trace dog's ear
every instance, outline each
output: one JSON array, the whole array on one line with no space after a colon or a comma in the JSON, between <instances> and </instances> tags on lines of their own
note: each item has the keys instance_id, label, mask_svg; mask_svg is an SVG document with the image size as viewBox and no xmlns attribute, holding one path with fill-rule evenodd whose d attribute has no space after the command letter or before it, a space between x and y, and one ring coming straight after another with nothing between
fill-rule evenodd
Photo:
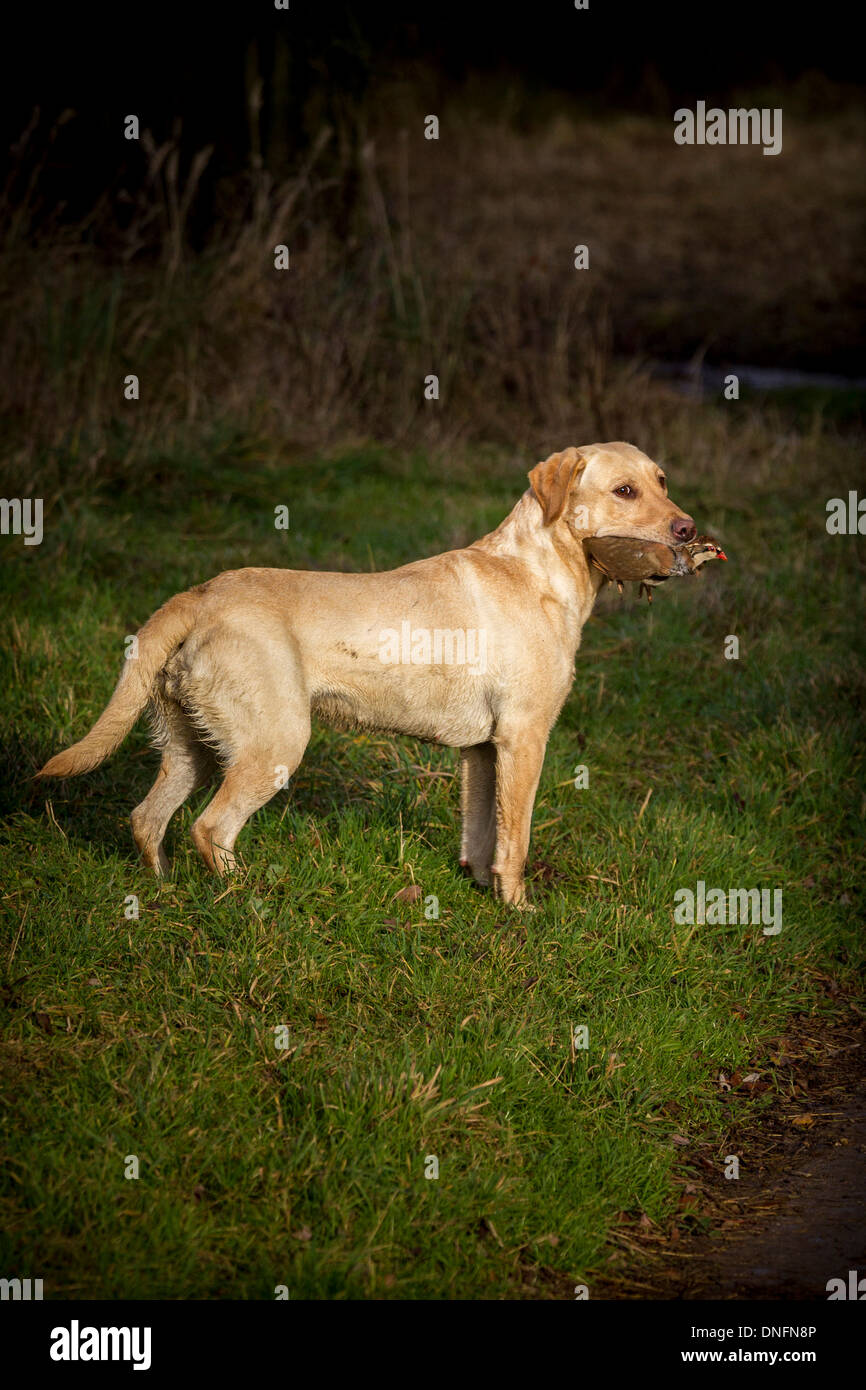
<instances>
[{"instance_id":1,"label":"dog's ear","mask_svg":"<svg viewBox=\"0 0 866 1390\"><path fill-rule=\"evenodd\" d=\"M544 525L549 526L559 518L564 510L569 492L577 475L586 465L587 461L578 448L571 446L563 451L555 453L536 465L528 474L532 490L542 509Z\"/></svg>"}]
</instances>

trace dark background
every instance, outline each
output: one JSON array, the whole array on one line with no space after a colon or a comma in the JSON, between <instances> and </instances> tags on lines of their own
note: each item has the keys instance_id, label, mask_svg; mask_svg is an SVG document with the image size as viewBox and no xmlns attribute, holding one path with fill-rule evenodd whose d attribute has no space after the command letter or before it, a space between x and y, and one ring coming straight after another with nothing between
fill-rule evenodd
<instances>
[{"instance_id":1,"label":"dark background","mask_svg":"<svg viewBox=\"0 0 866 1390\"><path fill-rule=\"evenodd\" d=\"M532 111L559 93L595 114L632 111L662 116L698 97L724 105L736 89L779 88L816 73L834 85L856 84L862 77L862 48L853 41L851 7L840 2L803 7L738 0L716 6L592 0L589 10L576 13L569 0L540 0L530 5L461 4L365 5L292 0L290 11L275 11L269 0L249 5L48 5L5 20L2 133L4 148L14 143L37 107L46 126L71 107L78 117L56 137L43 185L46 201L63 202L72 221L83 214L106 185L123 174L136 156L118 136L118 116L135 111L159 140L175 133L187 158L204 144L215 142L214 156L205 175L192 232L200 238L209 215L208 191L218 179L243 167L248 155L246 92L253 55L264 84L262 124L265 135L277 123L285 132L289 165L298 158L309 126L309 99L315 94L317 115L360 102L383 78L414 73L434 102L475 77L520 87L515 118L531 119ZM281 74L279 102L274 99L274 77ZM840 99L823 91L824 104Z\"/></svg>"},{"instance_id":2,"label":"dark background","mask_svg":"<svg viewBox=\"0 0 866 1390\"><path fill-rule=\"evenodd\" d=\"M527 446L542 432L568 431L576 412L593 420L594 433L627 437L632 411L609 404L617 371L740 366L865 377L864 161L866 109L857 81L860 58L845 7L736 3L714 7L592 1L587 12L564 0L525 5L354 6L293 0L287 12L261 0L253 5L48 6L6 20L2 78L2 141L9 154L0 192L0 421L21 444L19 473L53 478L58 447L86 421L96 458L127 455L113 382L136 369L149 373L148 408L136 417L159 437L177 421L260 420L283 447L356 438L450 446L460 438ZM784 109L784 152L771 158L754 146L682 147L673 142L673 112L697 102ZM436 363L447 410L427 412L417 387ZM291 246L292 275L274 276L274 245ZM593 248L590 274L573 269L575 244ZM834 403L838 414L860 421L861 396ZM440 117L440 140L424 139L425 113ZM140 139L124 139L124 118L138 116Z\"/></svg>"}]
</instances>

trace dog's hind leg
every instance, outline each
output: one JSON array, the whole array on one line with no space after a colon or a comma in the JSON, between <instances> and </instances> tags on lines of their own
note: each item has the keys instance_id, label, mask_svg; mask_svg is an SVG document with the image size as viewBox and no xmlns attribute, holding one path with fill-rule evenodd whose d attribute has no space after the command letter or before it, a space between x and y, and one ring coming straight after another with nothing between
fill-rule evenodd
<instances>
[{"instance_id":1,"label":"dog's hind leg","mask_svg":"<svg viewBox=\"0 0 866 1390\"><path fill-rule=\"evenodd\" d=\"M311 733L310 703L299 653L282 620L262 606L239 607L201 628L186 643L175 672L169 674L181 691L182 701L204 742L215 750L225 774L219 789L191 828L194 842L208 868L222 876L235 869L234 843L249 817L287 784L301 760Z\"/></svg>"},{"instance_id":2,"label":"dog's hind leg","mask_svg":"<svg viewBox=\"0 0 866 1390\"><path fill-rule=\"evenodd\" d=\"M234 845L238 835L250 816L264 805L287 783L302 759L311 731L309 709L286 707L276 726L251 730L247 740L232 759L220 788L191 829L196 847L209 868L220 875L231 873L236 867Z\"/></svg>"},{"instance_id":3,"label":"dog's hind leg","mask_svg":"<svg viewBox=\"0 0 866 1390\"><path fill-rule=\"evenodd\" d=\"M200 737L178 704L172 700L160 700L156 708L156 723L159 742L162 746L162 761L156 781L146 797L131 813L133 836L144 863L160 876L169 873L169 863L162 844L169 821L193 790L209 781L216 765L212 752L201 744Z\"/></svg>"}]
</instances>

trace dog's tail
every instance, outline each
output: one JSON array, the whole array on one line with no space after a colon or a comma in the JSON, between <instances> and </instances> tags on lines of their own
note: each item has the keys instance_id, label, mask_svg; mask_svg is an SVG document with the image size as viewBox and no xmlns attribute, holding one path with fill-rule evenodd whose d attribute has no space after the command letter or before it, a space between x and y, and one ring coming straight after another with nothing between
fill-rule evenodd
<instances>
[{"instance_id":1,"label":"dog's tail","mask_svg":"<svg viewBox=\"0 0 866 1390\"><path fill-rule=\"evenodd\" d=\"M65 778L92 770L113 753L131 729L150 698L156 678L172 651L180 645L192 630L198 606L199 590L190 590L173 597L154 613L137 634L137 655L126 660L115 690L107 706L93 727L81 740L49 760L36 776Z\"/></svg>"}]
</instances>

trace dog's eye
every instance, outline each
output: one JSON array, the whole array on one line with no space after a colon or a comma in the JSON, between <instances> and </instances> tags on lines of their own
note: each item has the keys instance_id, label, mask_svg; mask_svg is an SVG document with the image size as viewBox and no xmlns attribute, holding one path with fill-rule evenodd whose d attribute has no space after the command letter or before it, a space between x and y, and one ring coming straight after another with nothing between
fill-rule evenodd
<instances>
[{"instance_id":1,"label":"dog's eye","mask_svg":"<svg viewBox=\"0 0 866 1390\"><path fill-rule=\"evenodd\" d=\"M662 489L666 491L666 479L663 475L659 475L658 481Z\"/></svg>"},{"instance_id":2,"label":"dog's eye","mask_svg":"<svg viewBox=\"0 0 866 1390\"><path fill-rule=\"evenodd\" d=\"M634 489L629 484L624 484L614 489L614 494L621 497L632 497L636 495Z\"/></svg>"}]
</instances>

